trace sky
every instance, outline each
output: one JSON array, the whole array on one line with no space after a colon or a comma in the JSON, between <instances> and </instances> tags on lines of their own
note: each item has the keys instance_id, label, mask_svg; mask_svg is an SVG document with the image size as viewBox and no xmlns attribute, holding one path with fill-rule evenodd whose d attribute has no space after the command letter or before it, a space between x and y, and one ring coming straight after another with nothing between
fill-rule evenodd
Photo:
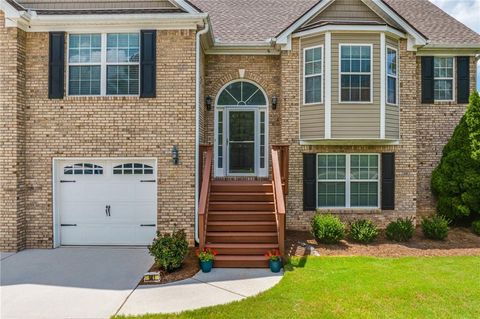
<instances>
[{"instance_id":1,"label":"sky","mask_svg":"<svg viewBox=\"0 0 480 319\"><path fill-rule=\"evenodd\" d=\"M445 11L478 33L480 33L480 0L430 0ZM479 61L477 73L477 86L480 91L480 61Z\"/></svg>"}]
</instances>

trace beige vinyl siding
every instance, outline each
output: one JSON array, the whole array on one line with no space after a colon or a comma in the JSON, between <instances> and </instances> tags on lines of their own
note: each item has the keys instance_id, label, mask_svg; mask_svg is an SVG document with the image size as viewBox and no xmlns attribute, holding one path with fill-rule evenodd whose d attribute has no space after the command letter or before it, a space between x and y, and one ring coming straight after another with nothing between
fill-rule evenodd
<instances>
[{"instance_id":1,"label":"beige vinyl siding","mask_svg":"<svg viewBox=\"0 0 480 319\"><path fill-rule=\"evenodd\" d=\"M359 21L366 22L364 21L384 22L384 20L375 13L360 0L336 0L329 6L323 11L310 21L309 24L324 21Z\"/></svg>"},{"instance_id":2,"label":"beige vinyl siding","mask_svg":"<svg viewBox=\"0 0 480 319\"><path fill-rule=\"evenodd\" d=\"M349 34L345 33L332 33L332 109L331 130L333 139L347 139L351 138L356 139L371 139L380 137L380 33L375 33L369 34L353 33ZM373 103L340 103L339 86L340 86L339 67L339 44L373 44L372 60L373 82Z\"/></svg>"},{"instance_id":3,"label":"beige vinyl siding","mask_svg":"<svg viewBox=\"0 0 480 319\"><path fill-rule=\"evenodd\" d=\"M140 0L136 1L128 0L54 0L18 0L17 2L27 8L39 10L71 10L82 9L86 10L91 9L151 9L172 8L176 8L169 0Z\"/></svg>"},{"instance_id":4,"label":"beige vinyl siding","mask_svg":"<svg viewBox=\"0 0 480 319\"><path fill-rule=\"evenodd\" d=\"M301 72L300 79L300 139L306 140L319 139L323 139L325 131L325 122L324 103L304 105L303 82L303 50L306 48L322 45L324 50L324 41L325 37L323 34L318 36L301 39L301 49L300 68ZM325 99L324 93L324 77L322 80L323 84L322 88L323 100ZM323 63L323 72L325 71L324 66L324 60ZM323 56L325 56L324 51Z\"/></svg>"},{"instance_id":5,"label":"beige vinyl siding","mask_svg":"<svg viewBox=\"0 0 480 319\"><path fill-rule=\"evenodd\" d=\"M392 105L386 104L385 123L385 137L388 139L399 139L400 134L399 129L399 106ZM390 37L386 37L386 45L392 47L398 50L398 40ZM401 90L398 84L397 86L397 90ZM398 74L398 78L397 81L399 81L400 74ZM399 73L401 69L398 67ZM399 54L396 58L399 59ZM400 96L398 93L398 98Z\"/></svg>"}]
</instances>

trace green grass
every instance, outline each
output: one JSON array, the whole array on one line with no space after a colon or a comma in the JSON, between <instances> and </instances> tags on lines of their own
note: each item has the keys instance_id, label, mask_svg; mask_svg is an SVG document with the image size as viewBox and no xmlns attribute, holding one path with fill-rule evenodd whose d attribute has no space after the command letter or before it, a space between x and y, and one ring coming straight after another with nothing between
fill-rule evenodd
<instances>
[{"instance_id":1,"label":"green grass","mask_svg":"<svg viewBox=\"0 0 480 319\"><path fill-rule=\"evenodd\" d=\"M311 258L292 260L282 281L272 289L254 297L230 304L185 312L178 315L149 315L138 317L143 319L178 318L290 318L458 318L478 318L480 313L480 257L435 257L394 259L361 257L309 257Z\"/></svg>"}]
</instances>

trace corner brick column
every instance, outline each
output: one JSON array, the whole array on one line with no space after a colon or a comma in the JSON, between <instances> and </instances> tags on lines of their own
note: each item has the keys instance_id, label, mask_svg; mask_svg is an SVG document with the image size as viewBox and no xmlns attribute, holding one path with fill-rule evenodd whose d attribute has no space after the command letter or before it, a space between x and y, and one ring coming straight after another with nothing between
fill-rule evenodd
<instances>
[{"instance_id":1,"label":"corner brick column","mask_svg":"<svg viewBox=\"0 0 480 319\"><path fill-rule=\"evenodd\" d=\"M4 15L0 10L0 135L0 251L17 251L25 248L26 229L25 210L25 119L24 113L25 105L25 42L26 36L25 32L14 27L5 28Z\"/></svg>"}]
</instances>

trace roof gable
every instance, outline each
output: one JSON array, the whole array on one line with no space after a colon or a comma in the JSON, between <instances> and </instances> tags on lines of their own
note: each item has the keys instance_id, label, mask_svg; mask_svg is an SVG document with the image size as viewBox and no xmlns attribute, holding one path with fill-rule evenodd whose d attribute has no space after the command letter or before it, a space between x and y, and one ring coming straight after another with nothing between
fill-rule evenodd
<instances>
[{"instance_id":1,"label":"roof gable","mask_svg":"<svg viewBox=\"0 0 480 319\"><path fill-rule=\"evenodd\" d=\"M352 24L358 22L367 23L365 22L385 23L385 20L378 15L360 0L336 0L333 2L312 18L305 24L306 26L319 23L340 22L348 22Z\"/></svg>"}]
</instances>

